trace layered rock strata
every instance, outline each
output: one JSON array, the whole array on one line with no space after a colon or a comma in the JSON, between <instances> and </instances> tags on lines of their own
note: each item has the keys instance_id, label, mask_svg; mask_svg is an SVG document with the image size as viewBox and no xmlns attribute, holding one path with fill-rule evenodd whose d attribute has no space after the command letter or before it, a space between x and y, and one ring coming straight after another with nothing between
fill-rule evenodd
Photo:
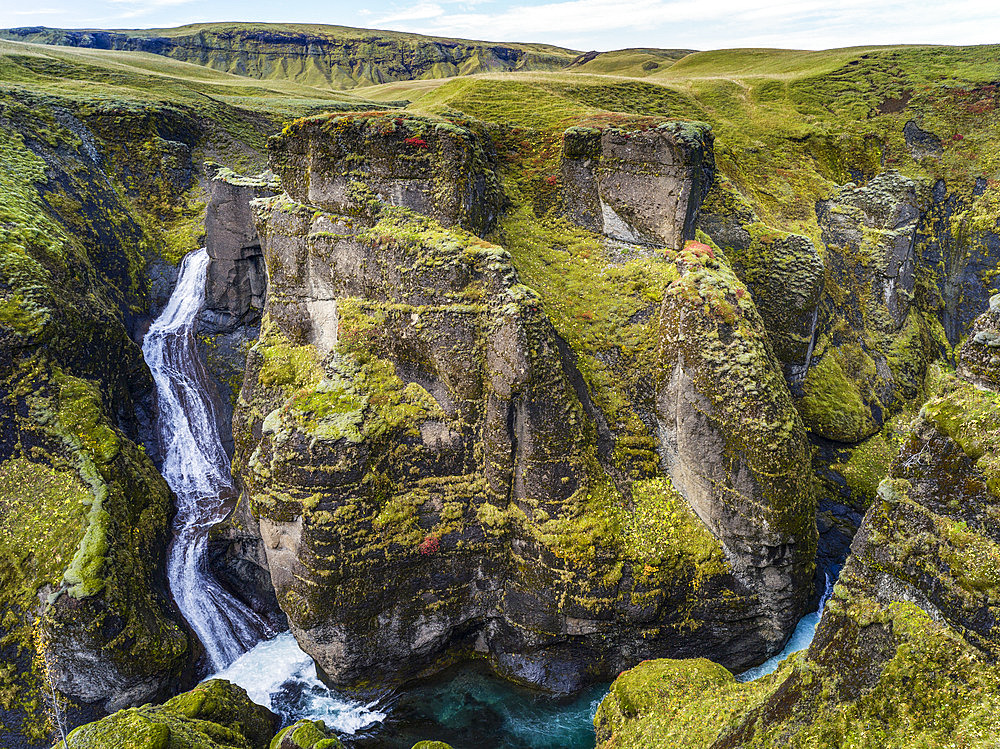
<instances>
[{"instance_id":1,"label":"layered rock strata","mask_svg":"<svg viewBox=\"0 0 1000 749\"><path fill-rule=\"evenodd\" d=\"M504 204L493 155L482 136L448 122L376 114L312 118L295 123L271 142L272 163L286 194L257 202L259 234L270 278L261 339L251 352L235 421L236 469L243 486L240 509L232 522L261 541L244 545L243 559L268 573L297 640L333 683L356 687L394 681L477 651L510 678L568 691L657 653L711 652L734 667L759 660L785 640L808 595L815 540L804 433L788 397L769 392L782 379L749 293L706 246L670 252L677 279L661 311L663 389L656 410L663 422L662 469L635 481L612 462L615 436L592 399L572 348L555 333L537 293L521 284L507 251L459 228L487 231ZM739 405L763 419L759 430L740 436L735 409ZM679 239L687 213L671 212L660 220ZM687 349L686 339L701 336L708 350ZM721 456L694 456L697 443ZM663 128L646 137L669 144Z\"/></svg>"},{"instance_id":2,"label":"layered rock strata","mask_svg":"<svg viewBox=\"0 0 1000 749\"><path fill-rule=\"evenodd\" d=\"M937 394L924 405L864 520L809 649L785 661L776 673L753 683L737 684L726 670L704 661L653 661L621 676L598 712L597 723L601 747L730 747L879 745L883 746L942 745L955 741L974 748L993 745L1000 718L990 696L998 682L997 600L1000 593L1000 538L995 521L1000 505L998 460L1000 437L996 390L984 388L980 367L987 344L973 336L963 349L961 372L973 382L948 374L941 379ZM998 330L992 312L975 322L976 334Z\"/></svg>"}]
</instances>

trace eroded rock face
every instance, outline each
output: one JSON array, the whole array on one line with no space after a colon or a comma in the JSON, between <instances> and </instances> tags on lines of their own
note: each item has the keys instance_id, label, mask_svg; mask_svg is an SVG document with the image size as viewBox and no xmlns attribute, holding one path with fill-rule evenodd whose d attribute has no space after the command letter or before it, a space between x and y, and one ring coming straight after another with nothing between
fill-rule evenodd
<instances>
[{"instance_id":1,"label":"eroded rock face","mask_svg":"<svg viewBox=\"0 0 1000 749\"><path fill-rule=\"evenodd\" d=\"M574 223L615 240L681 249L685 240L693 239L698 210L712 183L714 172L713 138L709 126L701 124L672 122L651 130L631 132L615 129L571 128L565 133L562 166L564 212Z\"/></svg>"},{"instance_id":2,"label":"eroded rock face","mask_svg":"<svg viewBox=\"0 0 1000 749\"><path fill-rule=\"evenodd\" d=\"M282 135L273 137L269 144L271 166L281 179L282 188L293 200L338 214L371 216L370 200L406 206L447 226L457 226L481 235L493 226L502 199L490 149L467 130L445 122L425 120L408 116L371 118L327 115L295 121ZM363 186L357 182L357 175L362 175Z\"/></svg>"},{"instance_id":3,"label":"eroded rock face","mask_svg":"<svg viewBox=\"0 0 1000 749\"><path fill-rule=\"evenodd\" d=\"M205 304L198 317L199 348L215 391L211 394L217 410L221 437L228 455L233 449L231 427L234 407L245 369L246 352L259 335L261 316L267 289L267 276L251 204L253 199L275 195L279 189L278 180L271 172L249 177L238 174L211 161L207 165L209 197L205 221L205 244L210 260L206 275Z\"/></svg>"},{"instance_id":4,"label":"eroded rock face","mask_svg":"<svg viewBox=\"0 0 1000 749\"><path fill-rule=\"evenodd\" d=\"M731 443L723 459L701 453L701 479L690 479L672 464L701 521L660 469L633 481L613 461L614 434L591 398L574 351L556 334L535 292L521 285L506 250L415 212L425 210L455 225L498 208L429 200L424 175L464 184L496 184L476 159L455 160L452 138L468 153L486 153L474 134L422 120L372 115L308 120L277 141L275 159L292 193L257 202L259 231L270 279L261 340L252 350L236 416L234 469L243 483L241 532L256 532L260 544L229 553L260 569L261 557L296 638L332 682L347 686L396 681L470 652L484 654L502 674L566 692L657 653L708 652L737 668L759 661L785 639L806 600L815 532L809 494L797 480L807 464L802 428L787 399L763 393L773 384L785 388L749 295L727 269L696 251L679 253L677 295L721 293L732 319L706 322L702 334L749 336L747 351L734 344L732 362L683 359L672 343L683 326L676 315L706 315L701 305L664 302L664 371L685 374L684 386L663 388L664 462L672 449L688 456L698 439L676 424L696 415L683 399L718 400L705 384L734 370L745 405L769 425L754 433L763 441L769 428L781 454L770 464L737 438L732 422L717 416L695 429L709 447ZM365 144L378 158L362 154L348 162L363 166L346 173L344 143ZM294 158L309 166L308 181L291 170ZM759 486L763 469L777 476L766 489ZM300 203L291 196L318 196L321 205ZM758 392L740 378L763 378ZM741 496L753 510L737 509Z\"/></svg>"},{"instance_id":5,"label":"eroded rock face","mask_svg":"<svg viewBox=\"0 0 1000 749\"><path fill-rule=\"evenodd\" d=\"M996 409L997 393L950 374L942 379L940 392L925 404L860 528L809 649L785 662L775 673L752 683L736 684L726 670L694 661L653 661L625 674L614 684L597 717L599 745L606 749L640 747L737 747L865 745L874 740L886 746L941 745L958 738L975 747L989 747L1000 727L1000 718L989 699L1000 676L996 601L1000 592L1000 537L995 520L1000 507L997 458L1000 430Z\"/></svg>"},{"instance_id":6,"label":"eroded rock face","mask_svg":"<svg viewBox=\"0 0 1000 749\"><path fill-rule=\"evenodd\" d=\"M915 241L924 197L915 182L895 172L885 172L862 186L844 185L831 200L817 203L817 213L828 253L826 293L821 304L813 358L803 386L802 414L807 424L821 437L841 442L858 442L877 432L887 415L920 393L927 365L938 349L933 328L914 301L916 285Z\"/></svg>"},{"instance_id":7,"label":"eroded rock face","mask_svg":"<svg viewBox=\"0 0 1000 749\"><path fill-rule=\"evenodd\" d=\"M816 548L815 505L805 430L774 359L763 323L736 277L712 257L708 246L688 245L696 250L681 253L681 276L670 289L662 307L661 347L666 380L656 397L660 456L672 481L723 546L735 574L759 600L759 614L769 622L759 630L774 644L781 643L806 604Z\"/></svg>"},{"instance_id":8,"label":"eroded rock face","mask_svg":"<svg viewBox=\"0 0 1000 749\"><path fill-rule=\"evenodd\" d=\"M254 198L275 195L279 187L273 176L266 174L255 177L243 177L217 165L210 165L209 198L205 222L205 243L211 261L207 271L205 310L201 315L202 327L225 333L232 332L237 326L258 324L266 292L266 275L263 256L250 203Z\"/></svg>"},{"instance_id":9,"label":"eroded rock face","mask_svg":"<svg viewBox=\"0 0 1000 749\"><path fill-rule=\"evenodd\" d=\"M1000 295L994 295L989 302L989 310L978 318L972 326L966 341L960 349L959 358L959 373L962 377L983 387L1000 390Z\"/></svg>"},{"instance_id":10,"label":"eroded rock face","mask_svg":"<svg viewBox=\"0 0 1000 749\"><path fill-rule=\"evenodd\" d=\"M812 240L807 237L775 229L763 223L750 206L728 180L720 177L714 184L698 216L698 225L723 251L728 262L752 294L777 358L782 363L786 379L796 395L801 395L801 386L811 362L817 324L819 304L824 284L824 264Z\"/></svg>"}]
</instances>

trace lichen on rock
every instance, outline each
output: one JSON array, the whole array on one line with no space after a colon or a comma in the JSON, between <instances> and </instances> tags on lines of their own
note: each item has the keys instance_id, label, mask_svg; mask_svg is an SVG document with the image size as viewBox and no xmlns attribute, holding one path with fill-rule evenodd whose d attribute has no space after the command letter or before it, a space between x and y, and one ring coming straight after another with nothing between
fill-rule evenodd
<instances>
[{"instance_id":1,"label":"lichen on rock","mask_svg":"<svg viewBox=\"0 0 1000 749\"><path fill-rule=\"evenodd\" d=\"M662 378L672 291L694 293L738 282L725 267L704 268L694 251L639 249L634 268L659 266L648 295L621 304L632 309L622 354L637 358L636 383L619 393L593 380L602 343L547 312L561 298L522 285L517 267L551 234L589 245L599 238L560 219L504 221L491 237L511 242L511 252L458 227L490 228L461 201L442 204L428 192L427 174L461 185L484 185L494 207L503 203L484 136L448 123L374 114L301 120L272 142L274 164L287 193L255 202L270 284L261 337L251 353L237 412L235 469L242 479L244 504L255 519L277 598L298 640L332 682L355 688L374 688L373 664L390 683L474 653L484 654L504 676L566 692L654 654L707 647L733 666L758 662L785 638L805 600L814 541L809 498L794 478L808 465L798 418L787 399L772 408L767 392L741 385L744 405L760 409L770 438L784 446L775 498L760 499L748 485L731 482L729 492L765 506L759 522L777 524L769 555L750 552L752 532L740 544L691 510L692 499L663 473L656 450L654 398L642 378ZM714 291L737 319L750 316L753 341L729 365L785 390L749 295L735 287ZM645 136L655 148L706 149L711 141L699 128L663 127ZM693 208L656 214L680 237L704 186L686 177ZM748 445L732 444L733 466L763 467L764 454L745 455ZM770 598L760 586L760 574L780 581ZM678 269L696 266L705 282L700 286ZM701 390L726 367L698 379ZM632 148L621 133L611 150ZM773 620L763 609L781 599ZM698 317L715 315L698 301Z\"/></svg>"}]
</instances>

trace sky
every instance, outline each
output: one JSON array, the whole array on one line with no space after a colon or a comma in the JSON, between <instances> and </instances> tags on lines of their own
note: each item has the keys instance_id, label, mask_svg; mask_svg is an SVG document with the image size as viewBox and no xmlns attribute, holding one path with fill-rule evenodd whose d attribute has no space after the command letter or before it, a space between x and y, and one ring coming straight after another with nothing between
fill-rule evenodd
<instances>
[{"instance_id":1,"label":"sky","mask_svg":"<svg viewBox=\"0 0 1000 749\"><path fill-rule=\"evenodd\" d=\"M898 43L965 44L1000 43L1000 3L993 0L780 0L771 3L752 0L463 0L296 0L289 2L262 0L36 0L26 3L15 0L0 0L0 27L40 25L69 28L152 28L213 21L251 21L321 23L423 33L433 35L495 41L543 42L580 50L606 50L633 47L683 48L700 50L738 47L772 47L806 49Z\"/></svg>"}]
</instances>

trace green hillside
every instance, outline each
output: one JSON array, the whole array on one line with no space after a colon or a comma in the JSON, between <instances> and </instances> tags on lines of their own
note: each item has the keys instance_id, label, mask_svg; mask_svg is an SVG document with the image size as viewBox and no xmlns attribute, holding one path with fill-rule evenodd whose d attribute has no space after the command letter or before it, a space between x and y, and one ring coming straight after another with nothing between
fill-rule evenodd
<instances>
[{"instance_id":1,"label":"green hillside","mask_svg":"<svg viewBox=\"0 0 1000 749\"><path fill-rule=\"evenodd\" d=\"M252 78L293 81L323 88L345 89L400 80L445 77L495 71L560 69L573 61L580 53L550 45L497 43L432 37L415 34L324 25L235 23L210 23L167 29L129 30L73 30L30 27L0 30L0 38L47 44L111 50L149 52Z\"/></svg>"}]
</instances>

